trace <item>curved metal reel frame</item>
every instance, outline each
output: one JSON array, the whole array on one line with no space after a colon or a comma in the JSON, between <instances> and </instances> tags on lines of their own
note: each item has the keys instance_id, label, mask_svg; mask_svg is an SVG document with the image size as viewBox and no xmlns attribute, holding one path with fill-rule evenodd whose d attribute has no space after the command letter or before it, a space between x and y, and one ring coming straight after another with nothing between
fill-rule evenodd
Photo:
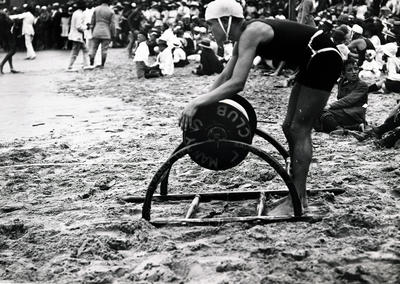
<instances>
[{"instance_id":1,"label":"curved metal reel frame","mask_svg":"<svg viewBox=\"0 0 400 284\"><path fill-rule=\"evenodd\" d=\"M285 163L285 167L287 171L288 170L289 158L289 154L286 150L280 143L267 133L264 131L260 129L256 129L255 134L266 140L268 142L279 152L284 159ZM168 184L170 171L170 167L163 175L161 179L160 192L160 194L166 196L168 193ZM172 155L173 155L185 147L183 143L182 143L173 151Z\"/></svg>"},{"instance_id":2,"label":"curved metal reel frame","mask_svg":"<svg viewBox=\"0 0 400 284\"><path fill-rule=\"evenodd\" d=\"M142 217L147 220L150 220L151 203L154 194L161 180L163 180L163 187L160 189L162 194L164 188L164 195L167 195L167 188L169 171L175 162L176 162L187 154L200 148L200 147L216 143L216 141L209 140L184 147L183 144L179 145L172 155L158 170L153 177L148 187L144 201L142 211ZM267 153L249 144L241 142L229 140L219 140L218 143L223 146L224 144L244 149L258 156L270 165L279 175L285 183L289 191L293 205L295 217L300 217L302 214L302 209L301 202L295 187L290 177L287 172L276 159ZM285 156L289 156L282 146L281 150ZM271 137L276 143L280 144Z\"/></svg>"}]
</instances>

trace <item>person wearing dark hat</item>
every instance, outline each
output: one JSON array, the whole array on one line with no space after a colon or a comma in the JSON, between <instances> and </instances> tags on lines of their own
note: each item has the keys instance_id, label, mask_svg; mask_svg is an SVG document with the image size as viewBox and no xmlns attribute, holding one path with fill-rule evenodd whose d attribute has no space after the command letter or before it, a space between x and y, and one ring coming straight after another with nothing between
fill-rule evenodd
<instances>
[{"instance_id":1,"label":"person wearing dark hat","mask_svg":"<svg viewBox=\"0 0 400 284\"><path fill-rule=\"evenodd\" d=\"M211 47L211 42L208 38L204 38L198 45L199 45L201 49L200 60L200 65L193 72L194 74L199 75L208 75L219 74L221 73L223 69L223 65L218 59Z\"/></svg>"},{"instance_id":2,"label":"person wearing dark hat","mask_svg":"<svg viewBox=\"0 0 400 284\"><path fill-rule=\"evenodd\" d=\"M303 207L307 209L306 181L312 157L312 142L311 135L314 121L320 116L329 98L332 89L341 73L343 61L340 53L336 48L329 35L324 34L315 28L290 21L281 21L273 19L256 19L247 23L244 19L242 6L234 0L215 0L208 4L205 14L205 18L218 44L222 44L228 40L235 42L232 57L214 83L204 94L199 96L188 104L183 111L179 121L180 127L185 131L191 127L193 118L199 108L212 104L224 99L228 99L244 89L250 71L255 57L260 56L264 59L284 61L299 68L291 94L283 129L289 145L290 162L290 173ZM293 204L289 196L267 214L269 215L278 216L293 216Z\"/></svg>"},{"instance_id":3,"label":"person wearing dark hat","mask_svg":"<svg viewBox=\"0 0 400 284\"><path fill-rule=\"evenodd\" d=\"M345 62L342 76L338 84L338 89L337 100L329 105L329 107L325 109L320 118L315 125L315 130L335 135L348 133L348 130L359 130L363 128L359 125L366 126L366 105L368 101L368 84L365 82L359 79L359 68L355 60L349 60Z\"/></svg>"},{"instance_id":4,"label":"person wearing dark hat","mask_svg":"<svg viewBox=\"0 0 400 284\"><path fill-rule=\"evenodd\" d=\"M3 59L0 64L0 74L3 74L3 68L7 61L10 68L10 73L20 73L14 69L12 58L16 51L16 46L17 36L13 29L14 23L7 14L0 10L0 42L7 53Z\"/></svg>"}]
</instances>

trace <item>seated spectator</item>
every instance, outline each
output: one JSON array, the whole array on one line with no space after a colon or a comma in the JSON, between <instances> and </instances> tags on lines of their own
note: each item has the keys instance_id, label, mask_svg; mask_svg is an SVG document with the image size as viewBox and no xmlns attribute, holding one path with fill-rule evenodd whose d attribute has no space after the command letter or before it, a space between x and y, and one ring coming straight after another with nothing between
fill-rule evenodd
<instances>
[{"instance_id":1,"label":"seated spectator","mask_svg":"<svg viewBox=\"0 0 400 284\"><path fill-rule=\"evenodd\" d=\"M400 92L400 59L396 56L398 48L396 44L396 48L387 49L383 49L384 54L387 56L387 61L386 65L387 75L386 79L384 83L383 88L385 92Z\"/></svg>"},{"instance_id":2,"label":"seated spectator","mask_svg":"<svg viewBox=\"0 0 400 284\"><path fill-rule=\"evenodd\" d=\"M400 92L400 59L396 55L398 48L397 44L393 43L389 43L383 46L382 45L382 50L383 54L382 59L384 63L384 68L386 72L386 78L382 81L378 82L375 84L370 86L370 92L377 91L382 88L384 92L388 93L392 92L396 92L396 93Z\"/></svg>"},{"instance_id":3,"label":"seated spectator","mask_svg":"<svg viewBox=\"0 0 400 284\"><path fill-rule=\"evenodd\" d=\"M359 75L360 79L366 82L370 85L376 83L379 79L381 75L381 66L375 59L376 52L373 50L367 50L365 55L366 59L363 63L361 67L362 70L360 71Z\"/></svg>"},{"instance_id":4,"label":"seated spectator","mask_svg":"<svg viewBox=\"0 0 400 284\"><path fill-rule=\"evenodd\" d=\"M199 75L212 75L216 73L221 73L223 69L223 65L218 59L211 47L211 42L209 39L205 38L199 44L199 45L201 49L200 61L200 65L193 72L194 74Z\"/></svg>"},{"instance_id":5,"label":"seated spectator","mask_svg":"<svg viewBox=\"0 0 400 284\"><path fill-rule=\"evenodd\" d=\"M145 71L148 65L148 61L149 55L150 53L149 48L146 42L147 38L146 37L143 33L139 33L137 37L137 45L138 45L134 53L134 57L133 61L135 62L136 72L137 78L143 78L145 74Z\"/></svg>"},{"instance_id":6,"label":"seated spectator","mask_svg":"<svg viewBox=\"0 0 400 284\"><path fill-rule=\"evenodd\" d=\"M316 131L334 134L346 134L349 128L351 130L359 130L365 123L366 106L368 98L368 85L359 79L359 68L354 60L350 60L345 63L342 77L338 84L338 90L337 101L333 102L327 109L325 109L320 118L316 123L315 127Z\"/></svg>"},{"instance_id":7,"label":"seated spectator","mask_svg":"<svg viewBox=\"0 0 400 284\"><path fill-rule=\"evenodd\" d=\"M174 65L176 67L183 67L189 64L185 51L182 48L182 44L180 40L178 39L176 39L173 43L173 50L172 48Z\"/></svg>"},{"instance_id":8,"label":"seated spectator","mask_svg":"<svg viewBox=\"0 0 400 284\"><path fill-rule=\"evenodd\" d=\"M369 130L362 133L352 133L352 135L356 137L358 141L363 141L369 138L374 138L378 139L377 141L377 145L389 148L399 144L400 147L400 102L392 111L391 111L389 115L384 122L384 123L376 127L373 127Z\"/></svg>"},{"instance_id":9,"label":"seated spectator","mask_svg":"<svg viewBox=\"0 0 400 284\"><path fill-rule=\"evenodd\" d=\"M156 58L156 62L153 66L149 67L146 68L145 77L146 78L151 78L163 76L173 75L174 71L174 65L172 52L170 48L168 48L168 43L164 40L159 39L158 43L159 53Z\"/></svg>"}]
</instances>

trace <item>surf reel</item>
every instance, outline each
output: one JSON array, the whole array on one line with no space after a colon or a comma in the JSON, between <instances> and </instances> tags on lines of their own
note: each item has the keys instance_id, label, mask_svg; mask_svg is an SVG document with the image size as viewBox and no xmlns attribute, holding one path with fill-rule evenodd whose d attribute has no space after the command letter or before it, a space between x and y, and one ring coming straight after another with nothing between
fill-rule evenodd
<instances>
[{"instance_id":1,"label":"surf reel","mask_svg":"<svg viewBox=\"0 0 400 284\"><path fill-rule=\"evenodd\" d=\"M214 141L215 143L202 146L189 154L190 158L196 163L202 167L212 170L225 170L236 166L245 159L249 151L245 149L234 147L234 145L227 145L223 148L218 142L222 140L229 140L251 144L256 131L256 115L254 109L247 100L237 95L230 99L224 100L212 105L199 109L193 118L191 126L188 131L183 131L183 142L184 146L189 146L198 143L208 141Z\"/></svg>"},{"instance_id":2,"label":"surf reel","mask_svg":"<svg viewBox=\"0 0 400 284\"><path fill-rule=\"evenodd\" d=\"M164 164L157 171L148 186L145 197L127 196L121 199L127 202L143 202L142 217L155 225L171 224L176 225L186 225L190 224L201 225L216 225L228 222L251 222L255 221L264 223L282 221L315 220L315 216L304 216L299 196L288 172L289 162L289 155L285 148L267 133L257 128L257 118L254 109L248 101L239 95L235 95L228 99L199 109L194 116L191 127L183 133L183 140ZM178 160L187 155L196 163L204 168L217 171L227 170L236 166L244 160L249 153L256 155L274 169L286 185L287 190L252 191L245 191L237 192L225 191L179 194L168 194L168 181L171 168ZM224 200L229 201L259 198L256 216L238 217L208 218L193 218L200 202L208 202L212 200ZM193 199L185 218L178 219L164 218L151 219L151 207L152 201L185 200ZM264 211L267 194L284 195L290 194L291 200L293 204L294 216L265 216ZM280 153L284 161L283 165L268 153L251 144L255 135L264 139ZM330 189L328 190L320 190L308 191L308 195L313 192L326 191L342 194L343 190ZM160 195L154 194L160 183Z\"/></svg>"}]
</instances>

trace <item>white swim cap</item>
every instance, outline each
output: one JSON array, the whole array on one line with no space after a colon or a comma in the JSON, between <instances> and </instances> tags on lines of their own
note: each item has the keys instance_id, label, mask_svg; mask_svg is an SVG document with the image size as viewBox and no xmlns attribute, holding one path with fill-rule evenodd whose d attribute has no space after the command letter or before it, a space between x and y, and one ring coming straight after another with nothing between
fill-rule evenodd
<instances>
[{"instance_id":1,"label":"white swim cap","mask_svg":"<svg viewBox=\"0 0 400 284\"><path fill-rule=\"evenodd\" d=\"M240 18L244 18L242 6L237 2L234 0L216 0L211 2L207 5L207 7L205 13L205 20L207 21L213 19L218 19L222 17L230 16Z\"/></svg>"}]
</instances>

